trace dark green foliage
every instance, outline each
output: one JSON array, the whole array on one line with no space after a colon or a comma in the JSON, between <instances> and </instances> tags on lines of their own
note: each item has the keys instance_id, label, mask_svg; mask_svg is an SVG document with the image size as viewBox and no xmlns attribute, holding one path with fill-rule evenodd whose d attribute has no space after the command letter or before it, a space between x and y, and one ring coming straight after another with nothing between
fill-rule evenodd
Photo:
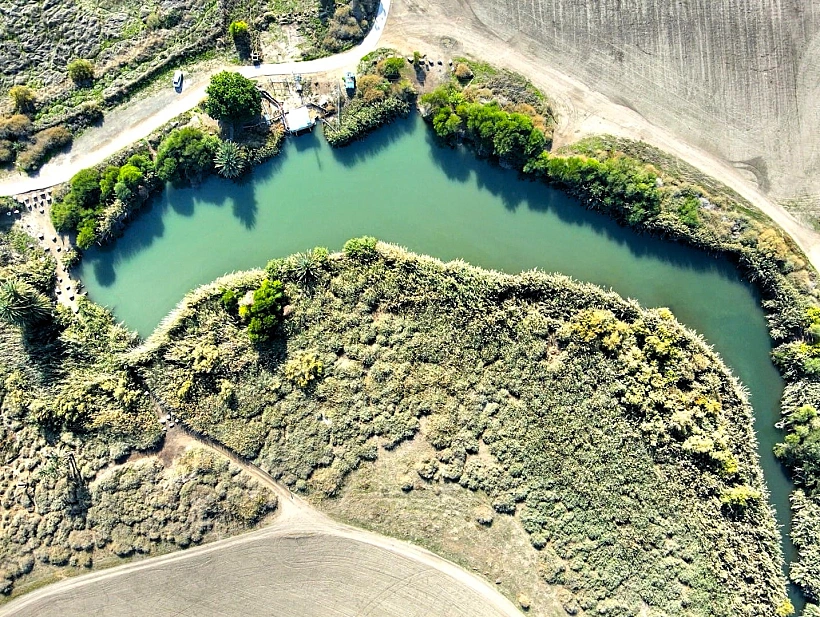
<instances>
[{"instance_id":1,"label":"dark green foliage","mask_svg":"<svg viewBox=\"0 0 820 617\"><path fill-rule=\"evenodd\" d=\"M69 184L76 205L82 208L93 207L99 203L101 195L100 184L101 177L99 172L94 168L82 170L73 176Z\"/></svg>"},{"instance_id":2,"label":"dark green foliage","mask_svg":"<svg viewBox=\"0 0 820 617\"><path fill-rule=\"evenodd\" d=\"M430 108L429 117L436 133L440 138L451 141L462 139L470 141L482 155L493 157L506 161L518 170L523 169L525 165L543 152L546 145L546 138L543 132L535 127L530 117L520 113L504 111L497 103L484 104L467 102L458 88L452 85L446 85L422 97L422 103Z\"/></svg>"},{"instance_id":3,"label":"dark green foliage","mask_svg":"<svg viewBox=\"0 0 820 617\"><path fill-rule=\"evenodd\" d=\"M270 262L267 275L283 276L291 307L281 326L283 341L260 352L250 344L238 323L221 309L225 287L240 290L258 285L264 274L242 274L196 293L172 323L151 341L144 362L149 382L188 425L256 458L259 464L296 490L332 496L343 490L345 477L359 466L410 439L425 439L436 448L435 460L419 461L418 476L430 482L456 482L487 495L498 513L516 513L535 545L552 558L542 571L590 615L616 602L631 614L645 612L669 615L772 615L785 596L778 568L779 542L771 514L762 500L747 499L744 512L729 512L720 499L724 491L744 485L761 492L762 480L756 461L750 409L713 352L662 311L645 311L593 287L535 273L512 277L480 271L461 264L445 264L361 239L346 243L344 259L327 259L310 289L296 283L299 271L291 258ZM292 385L293 369L309 358L323 367L308 390ZM718 434L709 451L688 438ZM644 386L645 406L636 405L628 391ZM727 475L721 452L730 452L736 465Z\"/></svg>"},{"instance_id":4,"label":"dark green foliage","mask_svg":"<svg viewBox=\"0 0 820 617\"><path fill-rule=\"evenodd\" d=\"M563 185L570 192L588 200L591 206L609 213L614 218L634 225L644 222L660 213L661 197L657 187L657 176L639 162L624 156L613 156L602 160L578 156L557 156L543 152L524 165L524 172L549 183Z\"/></svg>"},{"instance_id":5,"label":"dark green foliage","mask_svg":"<svg viewBox=\"0 0 820 617\"><path fill-rule=\"evenodd\" d=\"M192 127L185 127L174 131L160 144L157 155L156 164L157 175L163 180L178 184L199 183L207 173L213 169L213 160L218 144L218 139L205 133L199 129Z\"/></svg>"},{"instance_id":6,"label":"dark green foliage","mask_svg":"<svg viewBox=\"0 0 820 617\"><path fill-rule=\"evenodd\" d=\"M212 117L219 120L232 121L251 119L261 114L261 94L257 88L255 82L235 72L223 71L212 77L206 92L208 97L204 105L207 113Z\"/></svg>"},{"instance_id":7,"label":"dark green foliage","mask_svg":"<svg viewBox=\"0 0 820 617\"><path fill-rule=\"evenodd\" d=\"M258 289L254 290L252 303L240 306L239 315L247 324L248 336L253 343L261 343L269 340L273 335L280 321L285 300L284 287L280 281L265 280Z\"/></svg>"},{"instance_id":8,"label":"dark green foliage","mask_svg":"<svg viewBox=\"0 0 820 617\"><path fill-rule=\"evenodd\" d=\"M364 237L350 239L344 245L343 252L346 256L358 261L366 262L375 258L377 254L376 249L377 239L370 236L362 236Z\"/></svg>"},{"instance_id":9,"label":"dark green foliage","mask_svg":"<svg viewBox=\"0 0 820 617\"><path fill-rule=\"evenodd\" d=\"M226 311L233 315L238 314L238 304L240 297L236 291L232 289L226 289L221 296L221 302Z\"/></svg>"}]
</instances>

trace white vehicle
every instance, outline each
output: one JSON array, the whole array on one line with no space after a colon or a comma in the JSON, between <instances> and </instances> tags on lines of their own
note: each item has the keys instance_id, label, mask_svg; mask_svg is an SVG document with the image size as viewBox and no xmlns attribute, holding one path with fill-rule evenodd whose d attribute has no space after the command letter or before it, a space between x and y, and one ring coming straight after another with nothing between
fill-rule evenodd
<instances>
[{"instance_id":1,"label":"white vehicle","mask_svg":"<svg viewBox=\"0 0 820 617\"><path fill-rule=\"evenodd\" d=\"M176 90L181 91L184 77L182 70L175 70L173 77L173 85Z\"/></svg>"}]
</instances>

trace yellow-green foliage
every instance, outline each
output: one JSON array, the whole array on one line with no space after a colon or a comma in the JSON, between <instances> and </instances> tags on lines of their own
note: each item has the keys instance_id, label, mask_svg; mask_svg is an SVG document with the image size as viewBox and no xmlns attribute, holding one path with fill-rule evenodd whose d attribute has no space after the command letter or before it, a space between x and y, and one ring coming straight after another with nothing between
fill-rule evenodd
<instances>
[{"instance_id":1,"label":"yellow-green foliage","mask_svg":"<svg viewBox=\"0 0 820 617\"><path fill-rule=\"evenodd\" d=\"M460 262L444 264L368 240L348 242L345 253L312 265L308 283L290 258L269 264L269 276L282 279L291 305L275 337L265 346L254 346L222 301L225 285L199 290L187 307L140 356L146 379L161 399L174 403L173 393L191 373L194 359L182 352L206 341L220 349L220 363L193 382L186 400L173 409L184 423L251 457L295 491L331 496L343 491L348 473L408 439L425 439L435 451L415 467L416 482L451 482L485 494L498 514L516 514L540 555L538 574L568 598L567 605L593 615L618 607L622 614L707 615L722 617L772 615L785 598L778 534L765 500L749 498L743 510L722 504L721 494L740 495L741 486L762 494L762 476L757 466L751 411L740 389L711 350L664 310L648 311L591 286L533 272L514 277L474 269ZM323 371L305 389L293 384L320 361ZM226 381L232 385L230 401L224 395Z\"/></svg>"},{"instance_id":2,"label":"yellow-green foliage","mask_svg":"<svg viewBox=\"0 0 820 617\"><path fill-rule=\"evenodd\" d=\"M301 352L294 357L288 360L285 365L285 375L287 379L302 389L309 386L322 375L323 369L323 363L315 353L305 352Z\"/></svg>"}]
</instances>

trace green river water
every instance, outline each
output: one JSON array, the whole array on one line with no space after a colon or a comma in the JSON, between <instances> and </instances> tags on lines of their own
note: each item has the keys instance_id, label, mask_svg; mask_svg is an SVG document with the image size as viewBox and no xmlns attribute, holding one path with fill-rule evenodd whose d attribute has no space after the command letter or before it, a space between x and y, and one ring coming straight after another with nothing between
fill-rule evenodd
<instances>
[{"instance_id":1,"label":"green river water","mask_svg":"<svg viewBox=\"0 0 820 617\"><path fill-rule=\"evenodd\" d=\"M460 258L479 266L515 273L533 268L562 273L607 287L648 307L668 306L681 321L704 335L748 388L755 411L761 461L782 530L788 531L790 481L771 452L780 435L773 425L778 419L782 382L769 357L771 346L757 295L729 263L679 245L636 234L585 208L559 191L516 178L516 174L478 160L469 152L438 147L420 119L413 117L345 149L332 151L318 133L289 140L281 156L253 171L249 178L237 184L213 177L197 189L168 189L134 221L114 246L88 251L78 273L93 300L108 306L127 325L146 337L188 290L232 271L264 266L268 259L322 245L336 251L352 236L371 235L444 260ZM790 543L783 538L787 560L793 555Z\"/></svg>"}]
</instances>

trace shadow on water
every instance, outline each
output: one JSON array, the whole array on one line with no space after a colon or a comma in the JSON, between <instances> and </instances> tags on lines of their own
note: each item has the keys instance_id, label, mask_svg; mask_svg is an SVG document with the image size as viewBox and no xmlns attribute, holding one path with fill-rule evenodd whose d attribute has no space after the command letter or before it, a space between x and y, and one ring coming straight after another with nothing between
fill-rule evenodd
<instances>
[{"instance_id":1,"label":"shadow on water","mask_svg":"<svg viewBox=\"0 0 820 617\"><path fill-rule=\"evenodd\" d=\"M416 125L418 121L415 117L411 116L407 118L401 118L395 121L388 126L383 126L368 134L363 140L357 141L343 148L332 148L331 152L335 160L348 168L371 159L388 148L395 142L416 130Z\"/></svg>"},{"instance_id":2,"label":"shadow on water","mask_svg":"<svg viewBox=\"0 0 820 617\"><path fill-rule=\"evenodd\" d=\"M431 130L426 129L426 137L431 157L450 180L462 183L474 182L478 191L486 191L501 201L506 209L512 212L524 206L535 212L549 213L559 218L561 222L591 232L603 240L627 248L634 257L654 259L669 265L699 272L717 272L726 280L738 280L738 274L733 265L724 259L717 259L704 252L675 242L641 234L635 230L621 225L604 214L587 209L577 200L558 189L550 187L525 175L512 170L502 168L490 161L478 158L464 146L451 147L439 140Z\"/></svg>"}]
</instances>

